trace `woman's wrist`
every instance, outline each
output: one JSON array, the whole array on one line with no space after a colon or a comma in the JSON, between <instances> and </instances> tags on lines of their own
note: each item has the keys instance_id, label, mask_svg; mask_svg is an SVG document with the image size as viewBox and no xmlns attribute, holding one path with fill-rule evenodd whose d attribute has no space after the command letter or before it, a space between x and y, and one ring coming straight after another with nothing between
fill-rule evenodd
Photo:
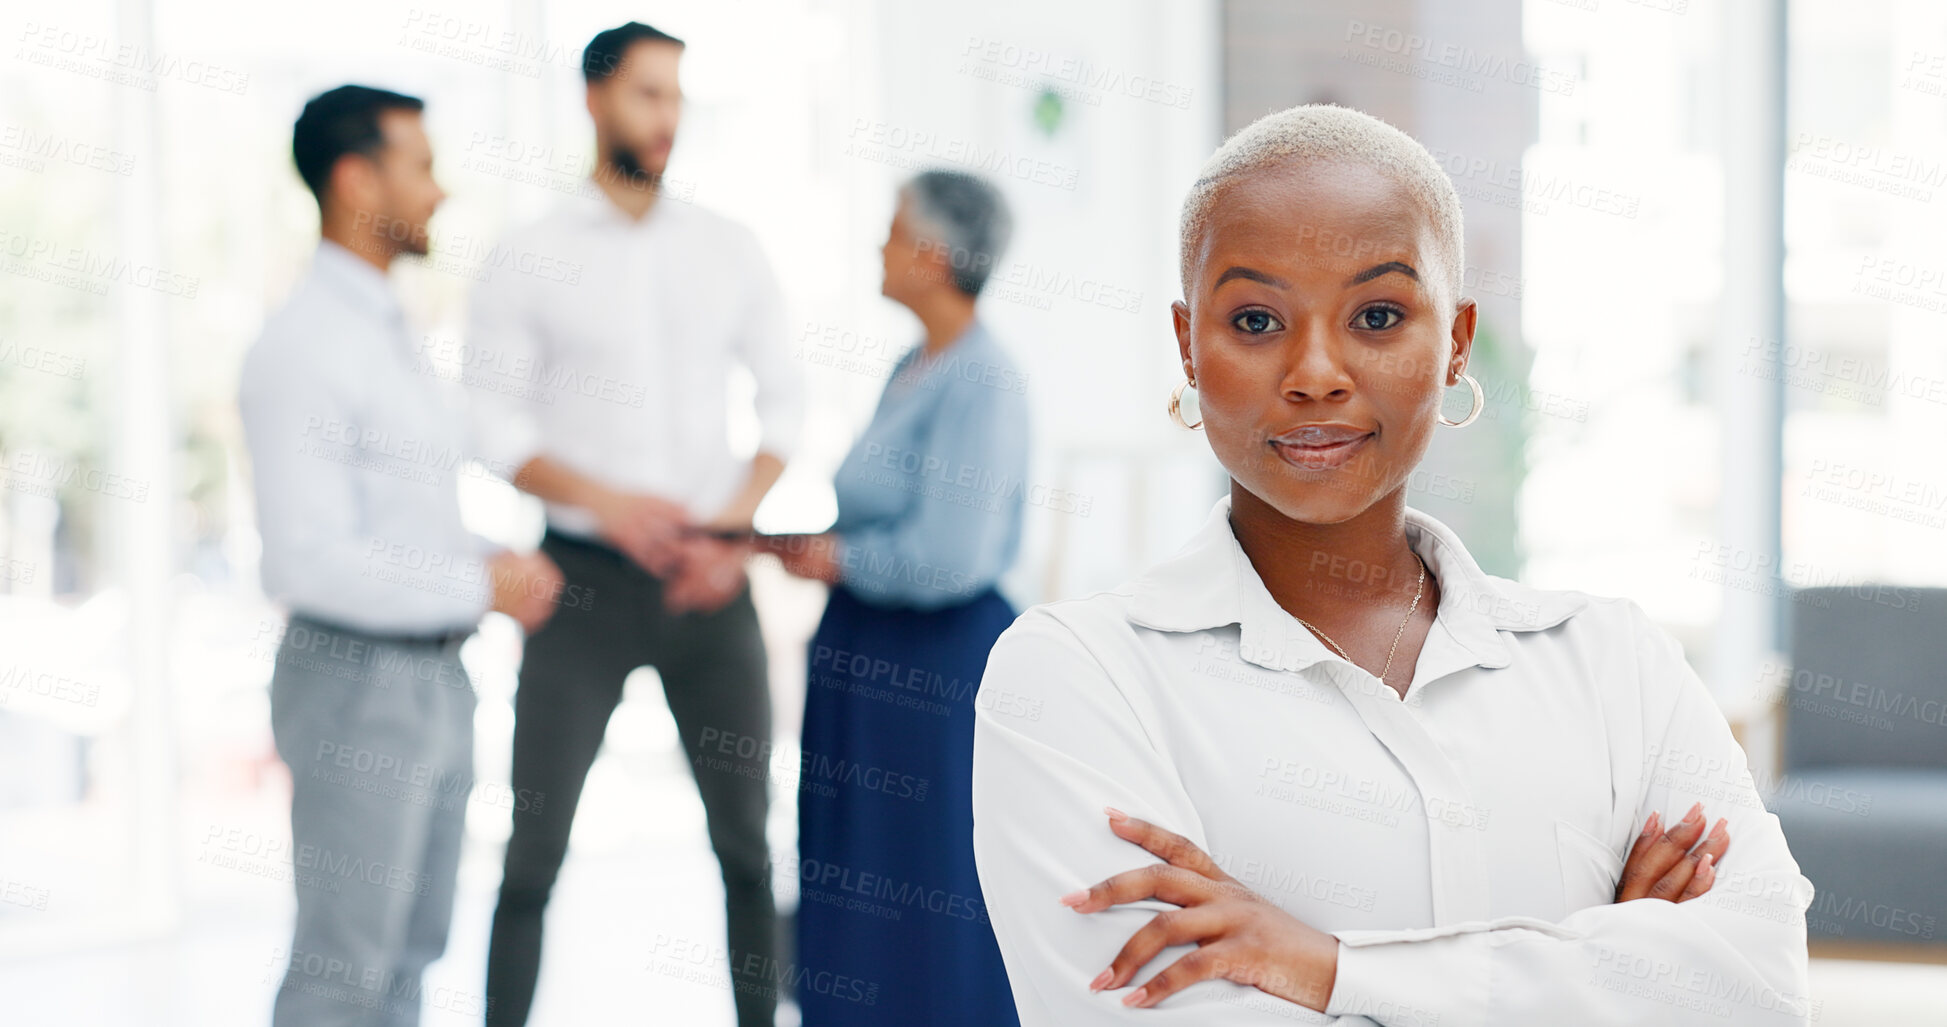
<instances>
[{"instance_id":1,"label":"woman's wrist","mask_svg":"<svg viewBox=\"0 0 1947 1027\"><path fill-rule=\"evenodd\" d=\"M1323 1014L1329 1004L1335 987L1339 942L1335 936L1315 931L1318 936L1306 945L1304 979L1305 984L1301 994L1291 1000Z\"/></svg>"},{"instance_id":2,"label":"woman's wrist","mask_svg":"<svg viewBox=\"0 0 1947 1027\"><path fill-rule=\"evenodd\" d=\"M1339 943L1336 937L1321 931L1285 913L1279 919L1286 920L1297 935L1280 947L1286 954L1250 983L1275 996L1322 1013L1330 1002L1335 984Z\"/></svg>"}]
</instances>

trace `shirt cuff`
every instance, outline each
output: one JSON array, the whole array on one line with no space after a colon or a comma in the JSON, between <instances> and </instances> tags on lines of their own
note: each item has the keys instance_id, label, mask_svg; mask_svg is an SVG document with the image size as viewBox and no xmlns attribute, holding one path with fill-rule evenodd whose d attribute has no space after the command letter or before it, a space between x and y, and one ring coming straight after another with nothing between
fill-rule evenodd
<instances>
[{"instance_id":1,"label":"shirt cuff","mask_svg":"<svg viewBox=\"0 0 1947 1027\"><path fill-rule=\"evenodd\" d=\"M1437 936L1424 940L1400 940L1412 934L1398 931L1349 931L1341 934L1333 991L1324 1012L1336 1016L1362 1016L1385 1024L1416 1025L1471 1023L1464 1015L1455 1020L1455 1010L1486 1010L1490 985L1487 951L1455 936Z\"/></svg>"},{"instance_id":2,"label":"shirt cuff","mask_svg":"<svg viewBox=\"0 0 1947 1027\"><path fill-rule=\"evenodd\" d=\"M798 443L797 432L761 427L757 452L770 454L787 463L796 455Z\"/></svg>"},{"instance_id":3,"label":"shirt cuff","mask_svg":"<svg viewBox=\"0 0 1947 1027\"><path fill-rule=\"evenodd\" d=\"M482 428L478 439L477 454L490 474L512 484L521 468L534 458L542 455L538 427L519 415L508 415L499 423Z\"/></svg>"},{"instance_id":4,"label":"shirt cuff","mask_svg":"<svg viewBox=\"0 0 1947 1027\"><path fill-rule=\"evenodd\" d=\"M863 582L858 575L858 566L854 552L855 547L845 535L833 533L832 559L837 568L839 583L850 587L857 591L874 592L876 583Z\"/></svg>"}]
</instances>

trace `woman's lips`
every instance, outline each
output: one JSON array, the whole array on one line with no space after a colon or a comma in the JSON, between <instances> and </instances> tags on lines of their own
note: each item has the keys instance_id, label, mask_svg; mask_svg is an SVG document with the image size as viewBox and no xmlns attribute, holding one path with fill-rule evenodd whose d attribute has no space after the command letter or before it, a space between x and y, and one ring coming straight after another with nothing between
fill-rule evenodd
<instances>
[{"instance_id":1,"label":"woman's lips","mask_svg":"<svg viewBox=\"0 0 1947 1027\"><path fill-rule=\"evenodd\" d=\"M1345 466L1364 445L1371 440L1373 434L1369 432L1354 437L1321 444L1303 444L1275 439L1271 440L1272 447L1285 462L1305 470L1316 471L1337 469Z\"/></svg>"}]
</instances>

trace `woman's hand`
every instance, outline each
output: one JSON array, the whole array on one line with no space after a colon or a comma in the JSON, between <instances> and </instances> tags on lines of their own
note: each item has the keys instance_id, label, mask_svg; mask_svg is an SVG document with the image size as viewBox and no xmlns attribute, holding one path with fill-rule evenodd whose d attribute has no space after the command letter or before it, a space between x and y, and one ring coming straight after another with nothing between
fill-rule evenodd
<instances>
[{"instance_id":1,"label":"woman's hand","mask_svg":"<svg viewBox=\"0 0 1947 1027\"><path fill-rule=\"evenodd\" d=\"M1109 808L1110 830L1166 861L1115 875L1091 887L1063 896L1061 902L1082 914L1153 898L1181 907L1159 913L1134 934L1090 987L1092 991L1121 989L1165 947L1195 942L1199 947L1156 974L1124 999L1125 1006L1148 1007L1198 981L1228 978L1323 1013L1330 998L1336 975L1337 939L1298 920L1224 873L1201 849L1183 837ZM1729 847L1727 821L1721 819L1705 837L1705 819L1700 802L1669 831L1659 831L1660 815L1652 814L1629 853L1615 901L1649 897L1680 903L1707 893L1715 880L1715 867Z\"/></svg>"},{"instance_id":2,"label":"woman's hand","mask_svg":"<svg viewBox=\"0 0 1947 1027\"><path fill-rule=\"evenodd\" d=\"M1335 981L1338 939L1308 926L1224 873L1200 848L1181 836L1109 808L1110 828L1118 837L1141 846L1166 861L1118 874L1092 887L1062 897L1062 902L1082 914L1154 897L1183 908L1160 912L1131 937L1109 966L1090 985L1091 991L1122 988L1165 947L1194 942L1200 947L1154 975L1122 1001L1129 1007L1148 1007L1198 981L1221 978L1241 983L1323 1013Z\"/></svg>"},{"instance_id":3,"label":"woman's hand","mask_svg":"<svg viewBox=\"0 0 1947 1027\"><path fill-rule=\"evenodd\" d=\"M832 533L764 536L759 539L760 548L779 557L786 571L794 576L836 584L840 579L840 569L836 556L838 536Z\"/></svg>"},{"instance_id":4,"label":"woman's hand","mask_svg":"<svg viewBox=\"0 0 1947 1027\"><path fill-rule=\"evenodd\" d=\"M1703 836L1705 820L1700 803L1696 803L1681 822L1660 833L1660 814L1652 813L1631 849L1618 885L1615 901L1619 903L1645 897L1681 902L1704 895L1716 881L1716 866L1729 846L1727 821L1721 818L1707 837Z\"/></svg>"}]
</instances>

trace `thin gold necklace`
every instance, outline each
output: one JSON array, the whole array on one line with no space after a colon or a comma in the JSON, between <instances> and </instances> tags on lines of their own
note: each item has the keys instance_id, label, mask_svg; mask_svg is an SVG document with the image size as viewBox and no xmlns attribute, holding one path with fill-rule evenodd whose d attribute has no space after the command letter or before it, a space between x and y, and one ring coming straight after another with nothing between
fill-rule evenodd
<instances>
[{"instance_id":1,"label":"thin gold necklace","mask_svg":"<svg viewBox=\"0 0 1947 1027\"><path fill-rule=\"evenodd\" d=\"M1378 677L1384 683L1404 632L1422 598L1426 573L1426 564L1415 555L1419 566L1418 582L1416 586L1416 592L1408 611L1397 629L1387 658ZM1356 666L1358 665L1342 648L1321 630L1307 621L1294 615L1294 619L1315 634L1329 646L1342 658Z\"/></svg>"}]
</instances>

